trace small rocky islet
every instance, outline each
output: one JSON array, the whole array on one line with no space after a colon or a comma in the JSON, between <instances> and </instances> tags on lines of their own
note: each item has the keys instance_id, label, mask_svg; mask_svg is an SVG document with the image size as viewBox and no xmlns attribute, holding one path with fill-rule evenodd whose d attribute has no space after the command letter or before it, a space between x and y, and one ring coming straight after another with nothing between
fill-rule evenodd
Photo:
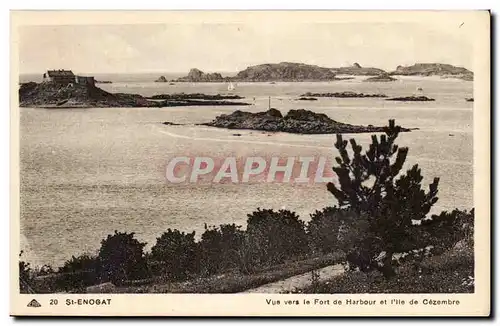
<instances>
[{"instance_id":1,"label":"small rocky islet","mask_svg":"<svg viewBox=\"0 0 500 326\"><path fill-rule=\"evenodd\" d=\"M421 101L435 101L435 99L427 97L428 96L406 96L402 97L397 97L385 99L388 101L408 101L412 102Z\"/></svg>"},{"instance_id":2,"label":"small rocky islet","mask_svg":"<svg viewBox=\"0 0 500 326\"><path fill-rule=\"evenodd\" d=\"M392 82L397 80L397 79L392 77L387 73L382 73L380 75L368 78L362 81L367 82Z\"/></svg>"},{"instance_id":3,"label":"small rocky islet","mask_svg":"<svg viewBox=\"0 0 500 326\"><path fill-rule=\"evenodd\" d=\"M299 96L309 98L323 97L342 98L385 98L388 96L384 94L370 94L358 93L350 91L343 91L345 92L323 93L316 93L308 92L301 95Z\"/></svg>"},{"instance_id":4,"label":"small rocky islet","mask_svg":"<svg viewBox=\"0 0 500 326\"><path fill-rule=\"evenodd\" d=\"M324 134L357 133L384 132L384 127L353 125L339 122L322 113L318 113L303 109L291 109L285 116L277 109L272 108L266 111L254 113L237 110L230 114L223 114L218 116L211 122L199 124L201 125L229 129L245 129L272 132L283 132L301 134ZM401 131L407 132L412 130L405 128L401 128Z\"/></svg>"},{"instance_id":5,"label":"small rocky islet","mask_svg":"<svg viewBox=\"0 0 500 326\"><path fill-rule=\"evenodd\" d=\"M229 94L225 95L217 94L214 95L201 93L174 93L172 94L160 94L149 97L149 99L158 100L185 100L189 99L206 100L228 100L243 99L244 97L237 95Z\"/></svg>"}]
</instances>

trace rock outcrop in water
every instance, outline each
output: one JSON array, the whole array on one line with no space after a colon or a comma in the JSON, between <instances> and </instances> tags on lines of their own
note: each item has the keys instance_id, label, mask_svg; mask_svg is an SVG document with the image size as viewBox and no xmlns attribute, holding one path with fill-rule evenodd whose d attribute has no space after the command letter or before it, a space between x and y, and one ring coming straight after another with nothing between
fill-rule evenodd
<instances>
[{"instance_id":1,"label":"rock outcrop in water","mask_svg":"<svg viewBox=\"0 0 500 326\"><path fill-rule=\"evenodd\" d=\"M177 79L176 82L221 82L225 81L225 80L220 73L206 73L196 68L192 68L189 72L187 76Z\"/></svg>"},{"instance_id":2,"label":"rock outcrop in water","mask_svg":"<svg viewBox=\"0 0 500 326\"><path fill-rule=\"evenodd\" d=\"M236 76L231 78L233 81L252 82L273 82L284 81L288 82L305 81L320 81L339 80L335 77L335 73L330 68L326 68L314 65L310 65L301 63L283 62L275 64L263 64L249 67L244 70L239 72Z\"/></svg>"},{"instance_id":3,"label":"rock outcrop in water","mask_svg":"<svg viewBox=\"0 0 500 326\"><path fill-rule=\"evenodd\" d=\"M302 109L296 110L290 110L284 117L279 110L271 109L267 111L255 113L245 112L238 110L230 114L225 114L218 116L211 122L202 124L208 126L231 129L247 129L274 132L283 132L303 134L325 134L348 133L383 132L385 127L364 126L352 125L339 122L332 119L325 114ZM410 131L408 128L401 131Z\"/></svg>"},{"instance_id":4,"label":"rock outcrop in water","mask_svg":"<svg viewBox=\"0 0 500 326\"><path fill-rule=\"evenodd\" d=\"M308 97L302 96L298 98L298 100L303 101L317 101L318 99L314 97Z\"/></svg>"},{"instance_id":5,"label":"rock outcrop in water","mask_svg":"<svg viewBox=\"0 0 500 326\"><path fill-rule=\"evenodd\" d=\"M397 79L392 77L388 74L386 73L384 73L377 76L368 78L362 81L367 82L392 82L397 80Z\"/></svg>"},{"instance_id":6,"label":"rock outcrop in water","mask_svg":"<svg viewBox=\"0 0 500 326\"><path fill-rule=\"evenodd\" d=\"M158 101L148 99L138 94L110 93L92 85L71 84L63 85L51 82L37 83L32 82L21 84L19 90L19 98L20 106L27 107L66 108L116 107L160 107L183 106L243 106L250 105L249 103L226 101L224 97L199 94L180 94L162 99Z\"/></svg>"},{"instance_id":7,"label":"rock outcrop in water","mask_svg":"<svg viewBox=\"0 0 500 326\"><path fill-rule=\"evenodd\" d=\"M160 82L164 83L168 82L167 78L164 76L160 76L159 78L154 81L156 82Z\"/></svg>"},{"instance_id":8,"label":"rock outcrop in water","mask_svg":"<svg viewBox=\"0 0 500 326\"><path fill-rule=\"evenodd\" d=\"M398 97L386 99L388 101L434 101L436 100L425 96L407 96L405 97Z\"/></svg>"},{"instance_id":9,"label":"rock outcrop in water","mask_svg":"<svg viewBox=\"0 0 500 326\"><path fill-rule=\"evenodd\" d=\"M154 95L149 98L157 100L161 99L166 100L186 100L190 99L207 100L216 100L239 99L243 99L244 97L237 95L224 95L218 94L214 95L199 93L176 93L172 94L164 94Z\"/></svg>"},{"instance_id":10,"label":"rock outcrop in water","mask_svg":"<svg viewBox=\"0 0 500 326\"><path fill-rule=\"evenodd\" d=\"M466 80L473 80L473 72L465 68L461 67L454 66L449 64L433 63L417 63L410 66L398 66L396 70L390 73L392 75L415 76L440 76L446 78L458 78Z\"/></svg>"},{"instance_id":11,"label":"rock outcrop in water","mask_svg":"<svg viewBox=\"0 0 500 326\"><path fill-rule=\"evenodd\" d=\"M384 98L388 96L384 94L369 94L359 93L348 91L343 91L345 92L325 93L314 93L308 92L300 96L307 97L324 97L343 98Z\"/></svg>"},{"instance_id":12,"label":"rock outcrop in water","mask_svg":"<svg viewBox=\"0 0 500 326\"><path fill-rule=\"evenodd\" d=\"M378 75L386 73L387 72L383 70L378 68L370 67L363 67L359 64L355 62L352 66L348 67L332 68L332 69L336 74L343 75L364 76L378 76Z\"/></svg>"}]
</instances>

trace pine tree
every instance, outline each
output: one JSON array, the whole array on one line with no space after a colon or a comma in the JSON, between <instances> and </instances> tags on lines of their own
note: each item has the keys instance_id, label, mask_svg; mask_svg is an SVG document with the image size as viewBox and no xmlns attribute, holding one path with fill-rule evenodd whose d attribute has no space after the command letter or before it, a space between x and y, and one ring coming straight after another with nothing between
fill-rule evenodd
<instances>
[{"instance_id":1,"label":"pine tree","mask_svg":"<svg viewBox=\"0 0 500 326\"><path fill-rule=\"evenodd\" d=\"M348 141L344 140L339 133L335 145L341 156L335 158L338 166L332 167L338 178L339 186L332 183L327 184L328 190L336 197L339 207L356 211L360 218L367 218L369 226L369 233L361 236L358 250L368 252L372 257L382 251L386 251L386 258L384 265L386 276L392 275L391 261L393 253L412 249L415 243L412 239L415 232L411 232L413 220L423 220L438 199L437 195L439 178L434 178L427 192L422 189L421 183L423 179L420 169L417 164L403 174L400 174L408 154L408 147L399 147L394 143L401 131L401 126L396 126L394 120L389 120L389 125L383 129L385 133L379 137L372 135L372 142L366 152L362 154L362 148L352 138L349 143L353 152L351 158L348 152Z\"/></svg>"}]
</instances>

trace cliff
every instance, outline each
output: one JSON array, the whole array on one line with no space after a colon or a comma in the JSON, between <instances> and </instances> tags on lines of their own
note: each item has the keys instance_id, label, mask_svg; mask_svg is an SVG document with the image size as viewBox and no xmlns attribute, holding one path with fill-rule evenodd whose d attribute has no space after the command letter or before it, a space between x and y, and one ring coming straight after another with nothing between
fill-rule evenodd
<instances>
[{"instance_id":1,"label":"cliff","mask_svg":"<svg viewBox=\"0 0 500 326\"><path fill-rule=\"evenodd\" d=\"M365 76L376 76L385 73L387 73L383 70L378 68L370 67L363 67L359 64L355 62L352 66L348 67L332 68L332 69L336 74L343 75Z\"/></svg>"},{"instance_id":2,"label":"cliff","mask_svg":"<svg viewBox=\"0 0 500 326\"><path fill-rule=\"evenodd\" d=\"M231 79L236 81L251 82L285 81L293 82L294 81L320 81L337 80L333 71L329 68L320 67L315 65L311 65L299 63L283 62L275 64L263 64L249 67L239 73Z\"/></svg>"},{"instance_id":3,"label":"cliff","mask_svg":"<svg viewBox=\"0 0 500 326\"><path fill-rule=\"evenodd\" d=\"M220 73L206 73L196 68L194 68L189 71L188 76L182 77L176 80L178 82L222 82L225 80Z\"/></svg>"},{"instance_id":4,"label":"cliff","mask_svg":"<svg viewBox=\"0 0 500 326\"><path fill-rule=\"evenodd\" d=\"M247 129L274 132L283 132L305 134L326 134L349 133L380 132L384 132L384 127L365 126L353 125L338 122L332 119L325 114L302 109L296 110L290 110L284 117L279 110L271 109L269 111L254 113L237 110L230 114L225 114L217 116L212 122L201 124L214 127L232 129ZM403 128L402 131L411 131Z\"/></svg>"},{"instance_id":5,"label":"cliff","mask_svg":"<svg viewBox=\"0 0 500 326\"><path fill-rule=\"evenodd\" d=\"M417 63L411 66L398 66L396 70L390 73L392 75L417 76L434 76L451 77L455 77L467 80L473 79L473 73L467 69L462 67L457 67L449 64L433 63Z\"/></svg>"},{"instance_id":6,"label":"cliff","mask_svg":"<svg viewBox=\"0 0 500 326\"><path fill-rule=\"evenodd\" d=\"M75 84L69 85L64 85L48 82L38 84L33 82L22 84L19 89L19 98L20 106L24 107L31 106L56 107L126 107L149 106L154 106L154 102L149 101L143 97L135 94L109 93L95 86Z\"/></svg>"}]
</instances>

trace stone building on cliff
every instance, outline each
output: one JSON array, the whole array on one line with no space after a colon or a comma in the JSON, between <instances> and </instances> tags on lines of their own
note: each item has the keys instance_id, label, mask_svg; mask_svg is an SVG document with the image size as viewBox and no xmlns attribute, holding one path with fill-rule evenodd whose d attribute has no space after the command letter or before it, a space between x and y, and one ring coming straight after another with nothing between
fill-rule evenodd
<instances>
[{"instance_id":1,"label":"stone building on cliff","mask_svg":"<svg viewBox=\"0 0 500 326\"><path fill-rule=\"evenodd\" d=\"M75 84L88 85L95 86L95 81L93 76L82 76L76 75L70 70L63 70L50 70L46 71L43 75L43 82L51 82L64 85Z\"/></svg>"}]
</instances>

